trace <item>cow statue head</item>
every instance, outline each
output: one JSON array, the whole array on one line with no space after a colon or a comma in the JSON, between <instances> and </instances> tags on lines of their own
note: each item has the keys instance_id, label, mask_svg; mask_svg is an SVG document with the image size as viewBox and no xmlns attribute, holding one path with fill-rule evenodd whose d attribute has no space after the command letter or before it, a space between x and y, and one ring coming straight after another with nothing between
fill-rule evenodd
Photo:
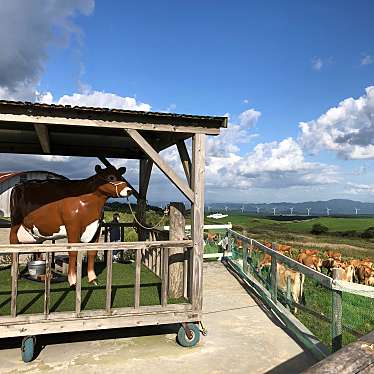
<instances>
[{"instance_id":1,"label":"cow statue head","mask_svg":"<svg viewBox=\"0 0 374 374\"><path fill-rule=\"evenodd\" d=\"M126 197L131 195L132 191L129 187L122 175L126 172L126 167L121 167L117 169L112 165L109 164L104 170L100 165L96 165L95 170L96 174L96 178L99 183L98 190L103 194L108 197Z\"/></svg>"}]
</instances>

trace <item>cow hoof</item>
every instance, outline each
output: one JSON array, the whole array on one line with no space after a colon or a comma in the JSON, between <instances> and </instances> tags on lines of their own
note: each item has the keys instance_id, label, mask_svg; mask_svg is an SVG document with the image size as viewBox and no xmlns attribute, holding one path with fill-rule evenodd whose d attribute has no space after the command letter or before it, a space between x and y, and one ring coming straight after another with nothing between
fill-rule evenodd
<instances>
[{"instance_id":1,"label":"cow hoof","mask_svg":"<svg viewBox=\"0 0 374 374\"><path fill-rule=\"evenodd\" d=\"M89 281L90 286L91 285L98 286L98 283L96 279L93 279L95 280Z\"/></svg>"},{"instance_id":2,"label":"cow hoof","mask_svg":"<svg viewBox=\"0 0 374 374\"><path fill-rule=\"evenodd\" d=\"M71 284L70 287L70 289L75 290L76 288L76 284Z\"/></svg>"}]
</instances>

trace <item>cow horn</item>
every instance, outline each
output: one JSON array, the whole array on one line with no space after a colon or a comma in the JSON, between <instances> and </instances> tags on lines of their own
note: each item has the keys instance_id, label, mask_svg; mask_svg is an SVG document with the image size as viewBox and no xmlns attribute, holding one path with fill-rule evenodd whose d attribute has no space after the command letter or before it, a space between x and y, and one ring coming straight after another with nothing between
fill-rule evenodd
<instances>
[{"instance_id":1,"label":"cow horn","mask_svg":"<svg viewBox=\"0 0 374 374\"><path fill-rule=\"evenodd\" d=\"M101 162L107 167L113 167L113 165L104 157L98 157Z\"/></svg>"}]
</instances>

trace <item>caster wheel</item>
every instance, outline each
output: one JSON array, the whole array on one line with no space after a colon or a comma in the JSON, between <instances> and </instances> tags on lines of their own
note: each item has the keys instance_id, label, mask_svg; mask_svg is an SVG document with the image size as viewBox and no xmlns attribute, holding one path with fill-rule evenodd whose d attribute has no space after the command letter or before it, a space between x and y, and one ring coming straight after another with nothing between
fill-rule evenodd
<instances>
[{"instance_id":1,"label":"caster wheel","mask_svg":"<svg viewBox=\"0 0 374 374\"><path fill-rule=\"evenodd\" d=\"M36 340L35 336L28 336L23 338L22 343L21 350L22 360L26 363L30 362L34 359Z\"/></svg>"},{"instance_id":2,"label":"caster wheel","mask_svg":"<svg viewBox=\"0 0 374 374\"><path fill-rule=\"evenodd\" d=\"M188 323L188 326L190 330L192 335L191 339L188 338L184 329L182 325L178 331L177 337L177 341L181 346L186 347L192 347L196 345L200 340L200 331L197 325L193 323Z\"/></svg>"}]
</instances>

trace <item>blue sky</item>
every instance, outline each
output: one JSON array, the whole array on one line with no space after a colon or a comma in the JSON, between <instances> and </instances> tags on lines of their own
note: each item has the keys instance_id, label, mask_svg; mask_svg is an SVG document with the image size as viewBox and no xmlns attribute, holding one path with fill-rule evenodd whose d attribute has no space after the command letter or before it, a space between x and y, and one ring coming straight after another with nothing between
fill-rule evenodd
<instances>
[{"instance_id":1,"label":"blue sky","mask_svg":"<svg viewBox=\"0 0 374 374\"><path fill-rule=\"evenodd\" d=\"M207 150L214 149L208 162L207 200L258 201L320 199L340 197L374 201L372 161L374 154L368 144L362 146L362 140L352 139L353 133L370 130L374 123L370 116L374 111L371 98L374 93L364 91L374 84L374 29L372 25L373 1L188 1L154 1L132 2L80 0L67 2L62 10L49 1L33 0L35 9L51 8L48 19L35 18L54 34L40 45L39 67L27 77L39 94L50 93L56 103L66 94L65 103L76 93L87 96L78 98L86 106L85 97L95 93L112 93L120 97L135 98L137 103L147 103L152 110L199 114L230 115L233 133L213 142ZM330 113L327 125L317 119L345 99L359 100L360 96L364 102L363 110L355 100L354 110L347 104L342 104L338 120ZM5 86L3 97L16 98L25 94ZM248 110L258 114L240 122L240 114ZM19 11L17 1L9 2L9 13ZM299 122L305 122L310 131L299 129ZM243 141L233 140L233 134L239 133ZM26 38L36 27L31 27L22 37ZM227 195L225 189L240 192ZM0 94L2 64L0 58ZM271 150L268 156L260 149ZM27 81L22 75L18 83ZM344 118L348 105L350 113ZM258 168L248 167L255 162ZM218 144L223 151L219 156ZM156 191L155 198L161 197Z\"/></svg>"}]
</instances>

